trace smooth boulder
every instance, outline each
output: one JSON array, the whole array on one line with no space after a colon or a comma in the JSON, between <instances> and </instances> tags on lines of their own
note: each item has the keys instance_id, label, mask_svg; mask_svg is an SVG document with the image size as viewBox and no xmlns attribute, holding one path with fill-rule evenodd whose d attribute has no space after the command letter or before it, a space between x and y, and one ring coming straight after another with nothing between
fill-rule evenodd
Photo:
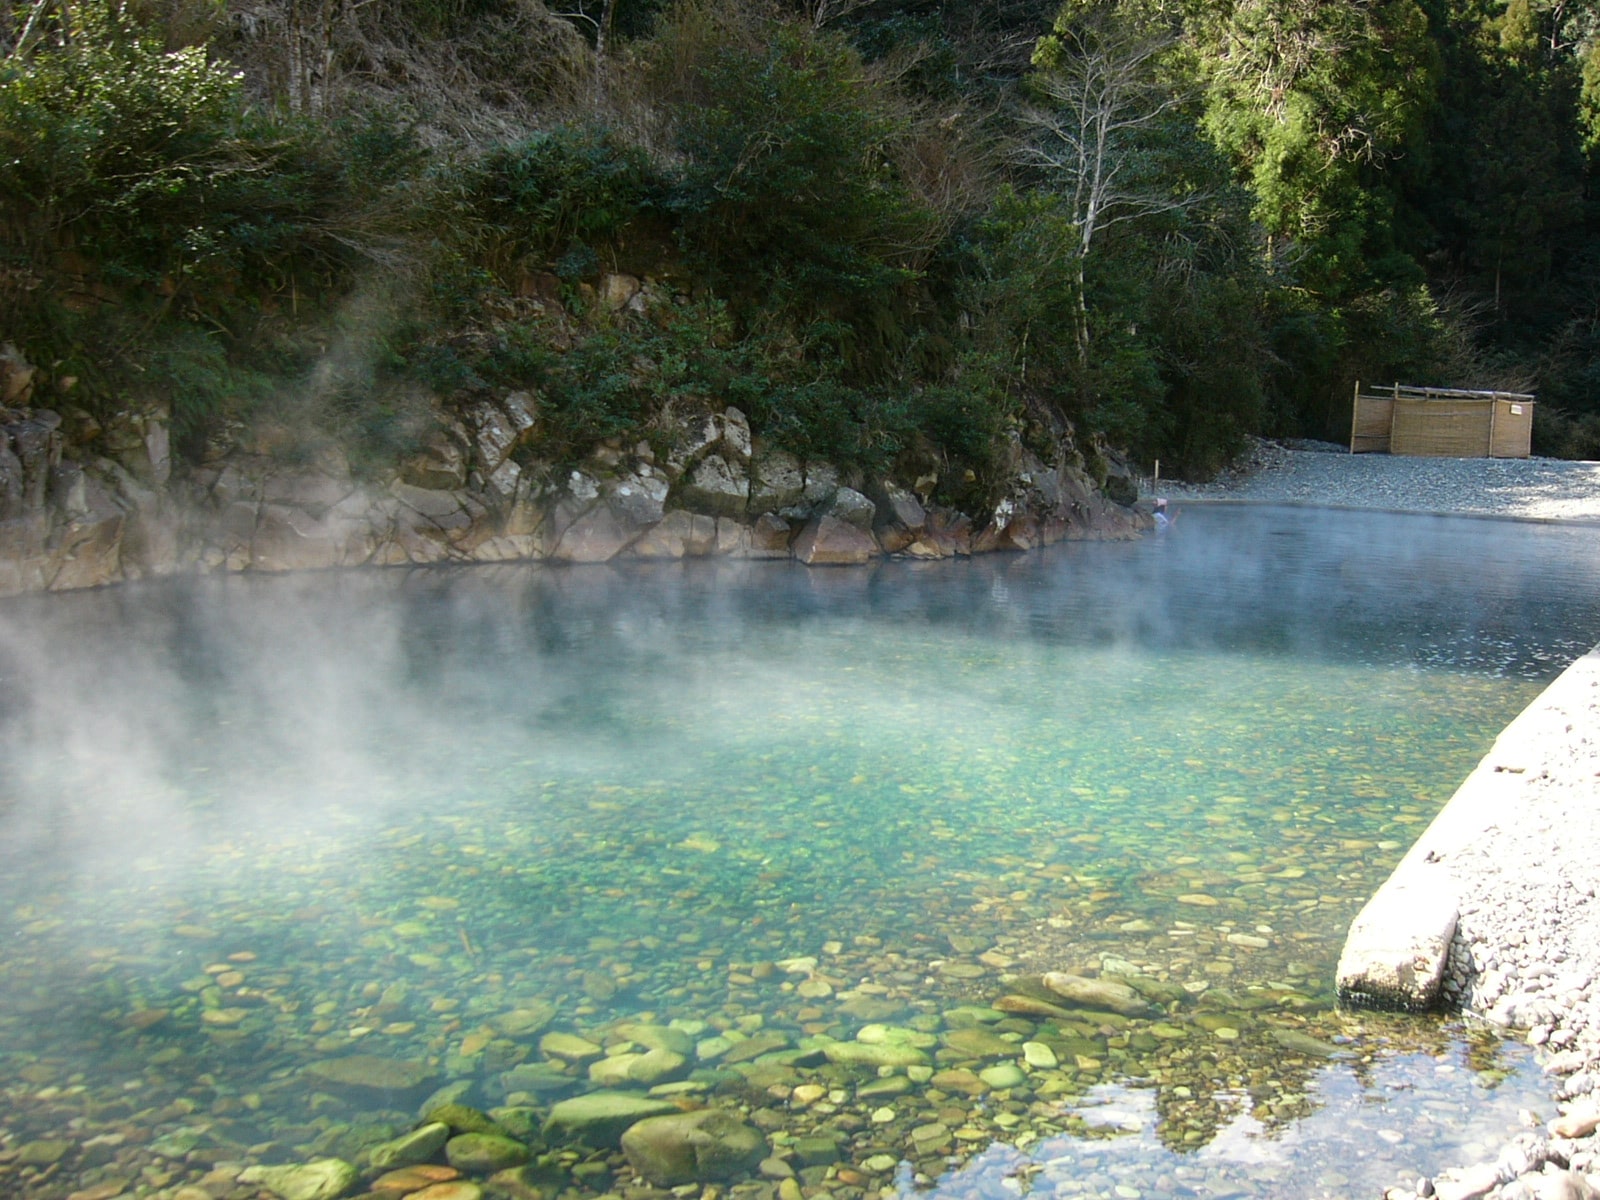
<instances>
[{"instance_id":1,"label":"smooth boulder","mask_svg":"<svg viewBox=\"0 0 1600 1200\"><path fill-rule=\"evenodd\" d=\"M1046 972L1042 978L1044 987L1069 1007L1111 1012L1126 1016L1137 1017L1151 1014L1153 1006L1132 987L1107 979L1097 979L1060 972Z\"/></svg>"},{"instance_id":2,"label":"smooth boulder","mask_svg":"<svg viewBox=\"0 0 1600 1200\"><path fill-rule=\"evenodd\" d=\"M728 1180L753 1169L769 1153L766 1139L757 1129L720 1108L650 1117L631 1126L621 1137L621 1147L633 1169L656 1186L671 1187L689 1183Z\"/></svg>"},{"instance_id":3,"label":"smooth boulder","mask_svg":"<svg viewBox=\"0 0 1600 1200\"><path fill-rule=\"evenodd\" d=\"M359 1174L353 1164L337 1159L322 1159L300 1164L277 1166L260 1166L248 1168L239 1175L240 1182L259 1185L283 1200L334 1200L345 1195L358 1182Z\"/></svg>"},{"instance_id":4,"label":"smooth boulder","mask_svg":"<svg viewBox=\"0 0 1600 1200\"><path fill-rule=\"evenodd\" d=\"M625 1129L643 1119L678 1112L677 1106L669 1101L651 1099L637 1093L606 1091L596 1091L564 1100L553 1106L545 1123L544 1132L547 1138L566 1137L597 1148L617 1147Z\"/></svg>"}]
</instances>

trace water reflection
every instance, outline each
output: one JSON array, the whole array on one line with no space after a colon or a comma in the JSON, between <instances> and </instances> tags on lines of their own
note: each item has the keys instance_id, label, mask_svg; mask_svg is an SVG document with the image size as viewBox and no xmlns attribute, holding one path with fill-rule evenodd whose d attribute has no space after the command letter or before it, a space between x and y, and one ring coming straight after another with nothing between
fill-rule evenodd
<instances>
[{"instance_id":1,"label":"water reflection","mask_svg":"<svg viewBox=\"0 0 1600 1200\"><path fill-rule=\"evenodd\" d=\"M1274 1119L1246 1089L1217 1094L1221 1123L1208 1137L1184 1142L1153 1088L1116 1084L1098 1085L1062 1109L1073 1132L1018 1144L994 1143L936 1179L920 1177L905 1163L895 1179L898 1196L955 1200L972 1196L1009 1200L1017 1196L1208 1197L1293 1196L1319 1200L1378 1194L1399 1179L1428 1173L1442 1163L1480 1160L1524 1127L1518 1109L1549 1110L1549 1101L1532 1066L1532 1050L1517 1043L1495 1043L1492 1068L1482 1062L1486 1047L1479 1033L1474 1052L1395 1053L1323 1067L1306 1079L1306 1111L1290 1124Z\"/></svg>"}]
</instances>

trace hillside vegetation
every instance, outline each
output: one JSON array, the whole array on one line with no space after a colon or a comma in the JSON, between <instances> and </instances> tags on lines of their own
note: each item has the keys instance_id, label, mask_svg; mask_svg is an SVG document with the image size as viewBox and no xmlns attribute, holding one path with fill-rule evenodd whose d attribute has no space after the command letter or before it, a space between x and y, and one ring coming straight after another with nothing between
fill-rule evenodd
<instances>
[{"instance_id":1,"label":"hillside vegetation","mask_svg":"<svg viewBox=\"0 0 1600 1200\"><path fill-rule=\"evenodd\" d=\"M519 388L539 399L534 453L560 463L672 413L737 405L771 444L862 472L929 461L953 503L990 485L1000 445L1071 426L1083 446L1110 445L1192 477L1213 472L1253 434L1342 437L1355 379L1538 389L1537 452L1600 457L1600 238L1590 191L1600 127L1600 10L1564 0L570 0L559 14L535 0L278 0L226 7L203 0L37 0L9 11L0 76L0 333L42 369L32 402L57 407L83 438L130 404L169 410L181 457L196 463L244 440L293 457L331 436L374 467L411 451L462 398Z\"/></svg>"}]
</instances>

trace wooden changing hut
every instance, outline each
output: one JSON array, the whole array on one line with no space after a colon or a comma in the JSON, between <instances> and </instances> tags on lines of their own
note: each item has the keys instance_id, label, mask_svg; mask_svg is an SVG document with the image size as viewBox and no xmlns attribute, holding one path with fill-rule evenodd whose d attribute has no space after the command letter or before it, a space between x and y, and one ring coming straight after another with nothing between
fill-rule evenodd
<instances>
[{"instance_id":1,"label":"wooden changing hut","mask_svg":"<svg viewBox=\"0 0 1600 1200\"><path fill-rule=\"evenodd\" d=\"M1352 453L1384 453L1413 456L1528 458L1530 453L1534 396L1515 393L1404 386L1399 384L1366 392L1356 383L1350 447Z\"/></svg>"}]
</instances>

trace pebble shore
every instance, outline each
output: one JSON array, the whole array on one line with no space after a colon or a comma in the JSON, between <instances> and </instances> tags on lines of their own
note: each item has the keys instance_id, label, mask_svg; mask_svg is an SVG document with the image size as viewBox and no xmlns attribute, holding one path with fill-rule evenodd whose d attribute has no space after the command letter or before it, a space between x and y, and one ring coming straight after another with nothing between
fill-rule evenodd
<instances>
[{"instance_id":1,"label":"pebble shore","mask_svg":"<svg viewBox=\"0 0 1600 1200\"><path fill-rule=\"evenodd\" d=\"M1600 521L1600 463L1542 459L1467 459L1399 457L1372 454L1352 455L1336 444L1299 441L1288 444L1258 441L1239 465L1202 486L1161 480L1158 492L1176 504L1186 501L1239 501L1392 511L1504 517L1548 521Z\"/></svg>"},{"instance_id":2,"label":"pebble shore","mask_svg":"<svg viewBox=\"0 0 1600 1200\"><path fill-rule=\"evenodd\" d=\"M1434 1195L1449 1200L1589 1200L1600 1197L1600 879L1600 785L1600 685L1566 703L1565 717L1532 752L1533 772L1515 821L1502 821L1481 835L1452 874L1462 894L1446 992L1468 1015L1521 1032L1543 1053L1543 1068L1552 1081L1552 1113L1525 1113L1526 1132L1501 1149L1495 1160L1447 1169L1391 1187L1385 1200ZM1202 486L1163 483L1158 490L1172 502L1253 502L1558 521L1600 521L1600 463L1547 460L1493 460L1353 456L1327 443L1258 443L1239 467Z\"/></svg>"}]
</instances>

